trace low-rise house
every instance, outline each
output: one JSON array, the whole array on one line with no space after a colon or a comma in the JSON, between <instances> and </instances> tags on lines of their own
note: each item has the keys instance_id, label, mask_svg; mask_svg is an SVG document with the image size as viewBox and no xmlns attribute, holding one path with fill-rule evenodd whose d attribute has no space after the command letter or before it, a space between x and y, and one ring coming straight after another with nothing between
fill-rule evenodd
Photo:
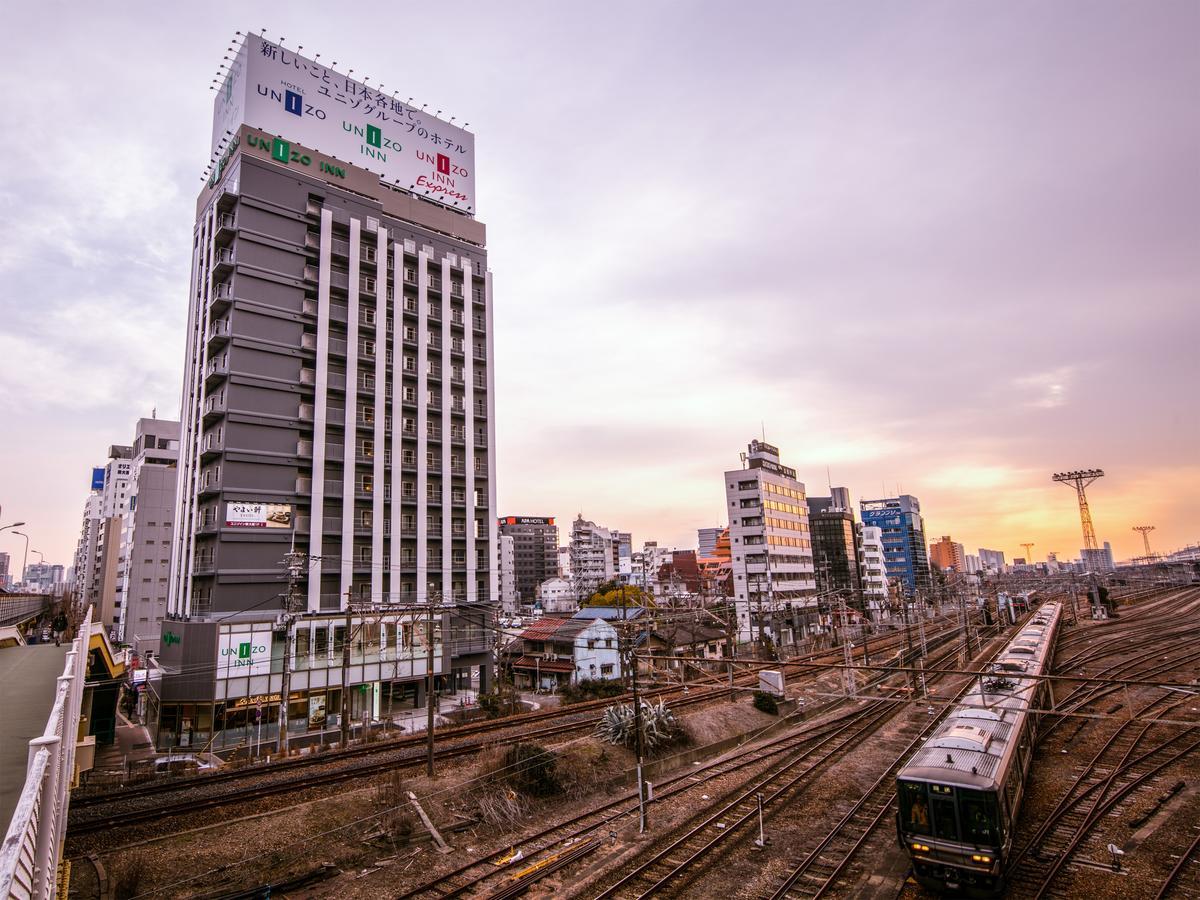
<instances>
[{"instance_id":1,"label":"low-rise house","mask_svg":"<svg viewBox=\"0 0 1200 900\"><path fill-rule=\"evenodd\" d=\"M688 665L699 672L705 670L704 664L697 659L720 659L724 657L728 639L727 633L722 629L714 626L692 623L664 624L641 632L636 639L635 651L639 656L652 658L639 660L640 672L666 669L677 671Z\"/></svg>"},{"instance_id":2,"label":"low-rise house","mask_svg":"<svg viewBox=\"0 0 1200 900\"><path fill-rule=\"evenodd\" d=\"M553 690L565 684L590 679L617 679L621 677L620 653L617 631L611 624L600 619L541 617L522 632L518 639L505 649L515 684L520 689Z\"/></svg>"}]
</instances>

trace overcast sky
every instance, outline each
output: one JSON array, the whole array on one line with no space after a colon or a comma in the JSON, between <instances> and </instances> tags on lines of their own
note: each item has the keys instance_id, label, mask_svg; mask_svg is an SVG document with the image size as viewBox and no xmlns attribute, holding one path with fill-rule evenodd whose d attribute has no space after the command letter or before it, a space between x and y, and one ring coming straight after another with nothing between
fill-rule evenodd
<instances>
[{"instance_id":1,"label":"overcast sky","mask_svg":"<svg viewBox=\"0 0 1200 900\"><path fill-rule=\"evenodd\" d=\"M722 473L763 429L815 496L833 481L868 499L902 490L921 498L930 539L949 533L967 546L1076 556L1082 539L1073 494L1049 478L1058 469L1101 467L1109 474L1089 493L1098 534L1122 557L1141 550L1133 525L1153 524L1156 549L1199 541L1200 447L1200 4L1193 2L552 3L306 4L23 3L5 5L0 110L6 136L0 173L0 516L21 521L48 561L70 562L92 467L113 443L130 443L138 416L178 414L193 206L209 151L213 76L236 30L259 29L446 111L477 133L478 215L487 224L495 290L499 514L584 516L661 543L695 547L695 527L725 523ZM24 542L4 532L0 547L20 557Z\"/></svg>"}]
</instances>

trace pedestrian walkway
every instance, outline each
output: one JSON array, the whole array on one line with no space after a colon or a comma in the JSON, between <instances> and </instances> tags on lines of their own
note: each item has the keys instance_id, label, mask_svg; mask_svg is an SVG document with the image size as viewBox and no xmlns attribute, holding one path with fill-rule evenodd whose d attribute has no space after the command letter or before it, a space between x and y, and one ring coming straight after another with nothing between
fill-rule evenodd
<instances>
[{"instance_id":1,"label":"pedestrian walkway","mask_svg":"<svg viewBox=\"0 0 1200 900\"><path fill-rule=\"evenodd\" d=\"M6 831L26 780L30 740L43 734L55 701L58 677L62 674L69 645L56 646L52 642L31 646L11 646L0 650L0 737L0 832Z\"/></svg>"}]
</instances>

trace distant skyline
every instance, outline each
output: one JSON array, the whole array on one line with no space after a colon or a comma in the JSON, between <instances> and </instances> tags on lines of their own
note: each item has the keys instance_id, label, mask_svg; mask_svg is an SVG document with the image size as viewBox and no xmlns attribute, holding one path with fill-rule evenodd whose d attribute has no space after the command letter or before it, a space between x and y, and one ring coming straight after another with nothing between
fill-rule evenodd
<instances>
[{"instance_id":1,"label":"distant skyline","mask_svg":"<svg viewBox=\"0 0 1200 900\"><path fill-rule=\"evenodd\" d=\"M178 415L192 221L211 130L211 81L236 29L259 28L453 115L476 133L479 207L494 272L499 513L584 517L665 544L694 547L696 528L726 522L721 475L762 428L814 496L827 492L826 470L859 501L903 491L920 497L929 541L947 533L966 547L1076 556L1082 541L1073 492L1049 481L1053 471L1098 466L1109 474L1089 491L1097 534L1123 559L1143 552L1133 525L1153 524L1152 547L1165 552L1199 540L1200 336L1200 5L1192 2L830 3L756 3L738 16L719 3L573 5L441 3L414 40L403 18L331 16L326 5L298 2L248 14L245 5L218 1L203 8L58 2L7 9L0 113L14 131L0 185L0 407L9 435L0 451L0 526L19 519L48 562L70 564L92 467L103 464L107 445L129 443L138 417ZM25 541L3 531L0 546L20 567Z\"/></svg>"}]
</instances>

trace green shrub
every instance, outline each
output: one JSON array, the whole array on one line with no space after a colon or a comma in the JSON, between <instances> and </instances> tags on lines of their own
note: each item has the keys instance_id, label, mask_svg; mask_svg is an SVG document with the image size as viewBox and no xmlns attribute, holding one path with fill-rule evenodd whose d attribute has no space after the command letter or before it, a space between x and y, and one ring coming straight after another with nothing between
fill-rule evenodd
<instances>
[{"instance_id":1,"label":"green shrub","mask_svg":"<svg viewBox=\"0 0 1200 900\"><path fill-rule=\"evenodd\" d=\"M515 714L521 711L521 707L519 693L511 683L500 682L495 684L492 690L478 695L478 702L489 720Z\"/></svg>"},{"instance_id":2,"label":"green shrub","mask_svg":"<svg viewBox=\"0 0 1200 900\"><path fill-rule=\"evenodd\" d=\"M772 715L778 715L779 710L777 698L773 694L763 691L756 691L753 695L753 706L757 709L765 713Z\"/></svg>"},{"instance_id":3,"label":"green shrub","mask_svg":"<svg viewBox=\"0 0 1200 900\"><path fill-rule=\"evenodd\" d=\"M619 696L626 691L621 680L617 679L585 679L576 683L564 685L559 691L560 700L564 705Z\"/></svg>"}]
</instances>

